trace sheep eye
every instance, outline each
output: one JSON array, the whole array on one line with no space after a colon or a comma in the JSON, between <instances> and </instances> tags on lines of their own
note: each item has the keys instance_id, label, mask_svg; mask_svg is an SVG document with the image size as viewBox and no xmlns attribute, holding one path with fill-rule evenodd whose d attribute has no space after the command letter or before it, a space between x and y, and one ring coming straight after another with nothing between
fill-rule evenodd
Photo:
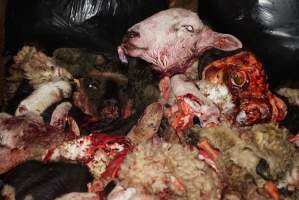
<instances>
[{"instance_id":1,"label":"sheep eye","mask_svg":"<svg viewBox=\"0 0 299 200\"><path fill-rule=\"evenodd\" d=\"M183 27L184 27L186 31L190 32L194 32L194 30L193 26L189 25L183 25Z\"/></svg>"},{"instance_id":2,"label":"sheep eye","mask_svg":"<svg viewBox=\"0 0 299 200\"><path fill-rule=\"evenodd\" d=\"M234 72L236 73L232 73L231 78L231 83L235 86L239 87L243 87L243 86L247 81L247 77L245 73L243 72Z\"/></svg>"}]
</instances>

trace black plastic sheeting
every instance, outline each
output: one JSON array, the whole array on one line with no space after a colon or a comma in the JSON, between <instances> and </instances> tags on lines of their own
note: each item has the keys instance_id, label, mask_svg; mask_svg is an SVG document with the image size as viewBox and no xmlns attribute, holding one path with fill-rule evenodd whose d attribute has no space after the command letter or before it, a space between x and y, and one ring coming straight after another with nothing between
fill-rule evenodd
<instances>
[{"instance_id":1,"label":"black plastic sheeting","mask_svg":"<svg viewBox=\"0 0 299 200\"><path fill-rule=\"evenodd\" d=\"M47 50L53 50L59 47L76 47L93 49L100 52L115 51L116 47L121 41L122 36L130 26L159 11L168 7L168 0L31 0L27 1L19 0L10 0L7 8L6 31L6 49L14 52L26 43L33 43L39 45Z\"/></svg>"},{"instance_id":2,"label":"black plastic sheeting","mask_svg":"<svg viewBox=\"0 0 299 200\"><path fill-rule=\"evenodd\" d=\"M199 16L216 30L218 31L232 34L239 38L245 45L245 47L253 51L261 60L264 64L271 84L276 85L282 81L289 80L299 80L299 0L212 0L199 0L198 9Z\"/></svg>"}]
</instances>

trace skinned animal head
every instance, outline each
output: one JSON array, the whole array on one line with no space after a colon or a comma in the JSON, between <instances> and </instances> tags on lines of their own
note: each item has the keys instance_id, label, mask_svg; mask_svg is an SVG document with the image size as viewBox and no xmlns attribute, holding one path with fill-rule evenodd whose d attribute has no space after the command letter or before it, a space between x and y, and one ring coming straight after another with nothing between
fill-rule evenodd
<instances>
[{"instance_id":1,"label":"skinned animal head","mask_svg":"<svg viewBox=\"0 0 299 200\"><path fill-rule=\"evenodd\" d=\"M275 122L282 121L285 117L287 113L287 108L284 102L273 94L271 92L268 87L267 78L262 65L252 53L244 51L241 53L215 61L208 65L204 70L202 75L203 79L214 84L225 84L228 88L232 96L234 104L236 104L235 113L236 113L235 120L239 125L252 125L258 123L273 121Z\"/></svg>"},{"instance_id":2,"label":"skinned animal head","mask_svg":"<svg viewBox=\"0 0 299 200\"><path fill-rule=\"evenodd\" d=\"M124 37L121 45L118 50L120 58L123 62L126 62L126 55L133 57L139 57L148 62L153 64L155 69L166 74L172 74L184 72L196 59L199 56L205 51L212 48L216 48L225 51L231 51L243 47L240 41L232 35L217 33L213 31L208 27L202 23L196 13L180 8L175 8L162 11L146 19L130 28Z\"/></svg>"}]
</instances>

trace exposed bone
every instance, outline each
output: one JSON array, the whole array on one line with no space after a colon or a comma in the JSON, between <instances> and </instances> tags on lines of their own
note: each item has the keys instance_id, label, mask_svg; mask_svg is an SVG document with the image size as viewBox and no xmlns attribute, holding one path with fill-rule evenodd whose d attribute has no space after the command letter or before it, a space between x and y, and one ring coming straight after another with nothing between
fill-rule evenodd
<instances>
[{"instance_id":1,"label":"exposed bone","mask_svg":"<svg viewBox=\"0 0 299 200\"><path fill-rule=\"evenodd\" d=\"M71 117L67 117L67 121L70 131L74 133L76 136L80 136L81 134L80 128L79 127L76 121Z\"/></svg>"}]
</instances>

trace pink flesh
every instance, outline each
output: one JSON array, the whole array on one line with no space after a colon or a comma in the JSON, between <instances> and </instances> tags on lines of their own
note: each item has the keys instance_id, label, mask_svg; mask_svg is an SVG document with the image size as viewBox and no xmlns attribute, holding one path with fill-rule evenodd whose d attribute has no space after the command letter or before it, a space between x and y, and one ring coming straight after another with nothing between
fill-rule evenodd
<instances>
[{"instance_id":1,"label":"pink flesh","mask_svg":"<svg viewBox=\"0 0 299 200\"><path fill-rule=\"evenodd\" d=\"M126 55L133 57L138 57L152 64L155 69L167 75L171 75L183 72L192 65L195 60L205 51L212 48L217 48L226 51L234 50L242 47L241 42L236 38L230 35L213 32L211 29L204 25L196 14L190 11L179 8L174 9L169 9L158 13L131 27L128 31L137 33L137 35L133 37L129 34L124 37L123 42L118 49L120 60L127 63Z\"/></svg>"},{"instance_id":2,"label":"pink flesh","mask_svg":"<svg viewBox=\"0 0 299 200\"><path fill-rule=\"evenodd\" d=\"M199 159L204 161L210 166L217 172L219 172L219 171L216 165L215 160L213 160L209 154L205 151L204 150L200 150L199 153Z\"/></svg>"},{"instance_id":3,"label":"pink flesh","mask_svg":"<svg viewBox=\"0 0 299 200\"><path fill-rule=\"evenodd\" d=\"M299 132L297 135L289 139L289 141L293 143L298 147L299 147Z\"/></svg>"},{"instance_id":4,"label":"pink flesh","mask_svg":"<svg viewBox=\"0 0 299 200\"><path fill-rule=\"evenodd\" d=\"M67 121L68 113L70 110L72 106L71 103L67 102L65 102L60 104L59 104L55 109L52 115L52 116L51 120L50 125L57 128L57 129L64 130L65 126Z\"/></svg>"},{"instance_id":5,"label":"pink flesh","mask_svg":"<svg viewBox=\"0 0 299 200\"><path fill-rule=\"evenodd\" d=\"M219 124L220 112L216 105L211 101L201 94L199 90L195 85L193 82L187 80L185 76L183 75L176 75L171 78L170 84L171 82L171 87L173 94L177 97L184 97L185 102L189 105L190 109L194 112L192 113L197 116L201 122L202 127L206 127L210 125L208 124Z\"/></svg>"},{"instance_id":6,"label":"pink flesh","mask_svg":"<svg viewBox=\"0 0 299 200\"><path fill-rule=\"evenodd\" d=\"M0 131L0 137L5 139L1 140L0 153L0 174L4 173L21 163L27 160L41 160L43 155L47 150L56 146L62 143L66 139L66 134L55 128L54 127L46 126L40 121L36 121L31 118L27 116L20 116L16 117L11 117L1 122L0 126L2 130L7 130L5 131ZM10 137L6 136L7 133Z\"/></svg>"}]
</instances>

